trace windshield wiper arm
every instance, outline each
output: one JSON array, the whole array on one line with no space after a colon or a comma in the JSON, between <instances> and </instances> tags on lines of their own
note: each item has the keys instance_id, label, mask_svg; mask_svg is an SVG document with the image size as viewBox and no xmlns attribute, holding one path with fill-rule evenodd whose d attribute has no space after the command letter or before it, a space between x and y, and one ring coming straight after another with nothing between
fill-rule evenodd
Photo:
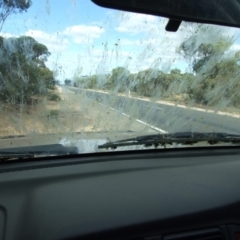
<instances>
[{"instance_id":1,"label":"windshield wiper arm","mask_svg":"<svg viewBox=\"0 0 240 240\"><path fill-rule=\"evenodd\" d=\"M41 156L58 155L62 155L77 154L78 152L78 148L74 146L73 147L69 146L64 146L61 144L51 144L49 145L30 146L24 147L10 148L0 149L0 160L4 160L16 158L29 158L37 156Z\"/></svg>"},{"instance_id":2,"label":"windshield wiper arm","mask_svg":"<svg viewBox=\"0 0 240 240\"><path fill-rule=\"evenodd\" d=\"M116 149L117 147L130 146L139 145L143 145L147 147L152 146L164 146L168 144L176 143L184 145L191 145L195 144L199 142L207 142L210 144L216 144L220 142L231 143L240 143L240 135L223 133L211 133L189 132L178 132L176 133L162 134L158 134L143 136L116 141L112 142L108 142L104 144L98 146L99 149L108 148Z\"/></svg>"}]
</instances>

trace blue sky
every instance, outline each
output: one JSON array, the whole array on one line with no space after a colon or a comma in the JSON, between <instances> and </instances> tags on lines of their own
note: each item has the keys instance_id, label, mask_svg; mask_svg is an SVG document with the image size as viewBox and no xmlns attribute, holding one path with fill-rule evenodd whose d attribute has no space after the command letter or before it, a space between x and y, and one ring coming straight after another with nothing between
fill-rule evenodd
<instances>
[{"instance_id":1,"label":"blue sky","mask_svg":"<svg viewBox=\"0 0 240 240\"><path fill-rule=\"evenodd\" d=\"M1 34L6 37L27 35L46 45L51 53L48 61L47 66L58 73L57 78L63 81L66 78L72 78L74 74L81 75L110 72L114 67L121 66L127 67L131 72L135 72L146 69L150 67L157 68L167 71L173 68L179 68L183 71L188 70L188 64L181 56L176 53L176 49L181 43L185 39L193 33L196 25L190 26L182 24L177 33L169 33L164 30L167 20L162 18L140 14L127 13L101 8L95 5L89 0L32 0L32 5L26 13L11 15L5 23ZM212 36L203 36L201 40L214 38L221 29L216 29L216 32L213 31ZM235 44L234 48L238 49L239 45Z\"/></svg>"}]
</instances>

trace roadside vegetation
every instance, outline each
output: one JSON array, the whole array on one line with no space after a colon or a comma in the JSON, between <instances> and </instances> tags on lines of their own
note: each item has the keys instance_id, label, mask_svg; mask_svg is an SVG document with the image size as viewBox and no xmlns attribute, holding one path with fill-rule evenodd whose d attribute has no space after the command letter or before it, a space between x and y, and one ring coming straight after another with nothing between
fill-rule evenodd
<instances>
[{"instance_id":1,"label":"roadside vegetation","mask_svg":"<svg viewBox=\"0 0 240 240\"><path fill-rule=\"evenodd\" d=\"M234 50L233 45L233 39L225 34L217 34L212 31L211 27L199 24L197 31L194 31L190 37L184 40L176 50L176 53L189 64L189 71L184 73L177 69L173 69L168 72L161 71L157 68L151 68L140 71L136 73L132 73L125 67L118 67L112 70L109 74L103 75L94 75L82 77L75 76L73 83L74 86L89 89L95 89L122 93L130 91L134 94L139 96L152 97L156 99L175 99L180 98L182 102L193 104L198 104L212 106L218 106L222 108L231 106L234 107L240 107L240 51ZM206 35L208 37L201 37Z\"/></svg>"},{"instance_id":2,"label":"roadside vegetation","mask_svg":"<svg viewBox=\"0 0 240 240\"><path fill-rule=\"evenodd\" d=\"M49 90L54 90L56 82L55 82L53 73L45 64L50 54L50 53L46 46L38 42L33 37L25 36L6 38L0 36L0 99L2 103L7 103L11 105L27 104L31 104L39 98L47 95ZM0 30L10 14L27 11L31 5L31 1L13 0L9 1L5 0L0 0ZM60 97L52 94L50 97L52 101L58 101Z\"/></svg>"},{"instance_id":3,"label":"roadside vegetation","mask_svg":"<svg viewBox=\"0 0 240 240\"><path fill-rule=\"evenodd\" d=\"M59 116L59 111L57 110L50 110L48 116L47 114L48 119L57 120Z\"/></svg>"},{"instance_id":4,"label":"roadside vegetation","mask_svg":"<svg viewBox=\"0 0 240 240\"><path fill-rule=\"evenodd\" d=\"M48 96L48 100L57 102L61 101L61 97L57 94L56 93L52 93Z\"/></svg>"},{"instance_id":5,"label":"roadside vegetation","mask_svg":"<svg viewBox=\"0 0 240 240\"><path fill-rule=\"evenodd\" d=\"M33 97L39 96L43 96L47 94L49 89L53 90L55 87L55 83L52 71L46 67L45 62L50 54L46 46L38 42L30 37L24 36L17 38L6 38L0 37L0 99L2 102L6 102L12 105L20 104L25 104L32 103Z\"/></svg>"}]
</instances>

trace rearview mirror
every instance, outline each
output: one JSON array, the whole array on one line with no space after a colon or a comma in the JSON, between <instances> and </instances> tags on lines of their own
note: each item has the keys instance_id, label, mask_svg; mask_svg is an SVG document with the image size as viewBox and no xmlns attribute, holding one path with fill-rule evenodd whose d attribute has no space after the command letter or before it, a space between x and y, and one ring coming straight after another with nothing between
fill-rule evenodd
<instances>
[{"instance_id":1,"label":"rearview mirror","mask_svg":"<svg viewBox=\"0 0 240 240\"><path fill-rule=\"evenodd\" d=\"M91 0L96 4L103 7L132 12L141 13L165 17L171 19L169 29L165 30L176 31L182 20L185 21L193 22L214 24L227 26L240 27L240 0Z\"/></svg>"}]
</instances>

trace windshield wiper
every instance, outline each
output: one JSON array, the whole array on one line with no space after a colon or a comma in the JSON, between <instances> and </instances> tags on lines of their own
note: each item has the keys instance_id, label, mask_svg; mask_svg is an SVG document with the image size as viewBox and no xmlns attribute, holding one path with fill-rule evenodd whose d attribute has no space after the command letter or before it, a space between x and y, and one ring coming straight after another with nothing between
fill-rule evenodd
<instances>
[{"instance_id":1,"label":"windshield wiper","mask_svg":"<svg viewBox=\"0 0 240 240\"><path fill-rule=\"evenodd\" d=\"M185 145L192 145L201 142L207 142L212 145L215 144L222 142L227 143L240 143L240 135L231 134L223 133L211 133L189 132L178 132L176 133L162 134L158 134L143 136L116 141L112 142L108 142L104 144L98 146L99 149L108 148L116 149L118 147L130 146L139 145L143 145L146 147L154 146L156 147L161 146L165 146L166 144L170 144L170 145L174 143Z\"/></svg>"},{"instance_id":2,"label":"windshield wiper","mask_svg":"<svg viewBox=\"0 0 240 240\"><path fill-rule=\"evenodd\" d=\"M10 148L0 149L0 159L1 161L5 160L14 159L19 158L17 159L26 158L30 158L38 156L45 156L62 155L77 154L78 152L78 148L73 146L74 147L68 146L64 146L61 144L49 144L51 145L46 145L32 146L24 147Z\"/></svg>"}]
</instances>

